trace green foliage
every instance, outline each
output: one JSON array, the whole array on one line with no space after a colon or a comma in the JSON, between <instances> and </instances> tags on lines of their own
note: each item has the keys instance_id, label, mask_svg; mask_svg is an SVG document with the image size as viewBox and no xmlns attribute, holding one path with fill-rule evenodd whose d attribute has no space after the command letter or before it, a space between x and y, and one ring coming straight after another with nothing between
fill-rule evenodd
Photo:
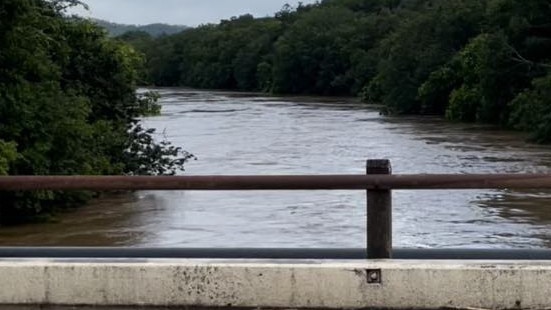
<instances>
[{"instance_id":1,"label":"green foliage","mask_svg":"<svg viewBox=\"0 0 551 310\"><path fill-rule=\"evenodd\" d=\"M344 8L315 8L301 16L276 43L275 50L272 90L277 93L305 93L328 94L341 94L347 92L346 81L346 72L349 65L349 59L345 49L345 44L355 32L354 25L355 16L353 12Z\"/></svg>"},{"instance_id":2,"label":"green foliage","mask_svg":"<svg viewBox=\"0 0 551 310\"><path fill-rule=\"evenodd\" d=\"M89 21L64 17L63 12L67 6L74 5L79 1L3 0L0 5L0 174L18 175L131 174L172 174L181 168L190 155L164 141L156 142L152 137L153 132L138 126L138 119L141 115L158 113L160 108L155 102L157 98L149 93L139 97L136 93L136 86L139 80L144 58L128 45L107 38L105 32ZM91 193L44 192L0 193L0 225L36 219L62 208L83 202L90 197Z\"/></svg>"},{"instance_id":3,"label":"green foliage","mask_svg":"<svg viewBox=\"0 0 551 310\"><path fill-rule=\"evenodd\" d=\"M534 140L547 143L551 142L551 73L545 76L534 80L532 87L521 92L511 103L512 112L509 121L511 125L518 129L530 132Z\"/></svg>"},{"instance_id":4,"label":"green foliage","mask_svg":"<svg viewBox=\"0 0 551 310\"><path fill-rule=\"evenodd\" d=\"M506 107L507 103L511 98L514 86L509 79L517 73L512 71L511 52L503 35L482 34L471 41L457 57L459 63L457 75L461 77L462 83L459 89L452 94L450 105L447 115L449 118L464 121L477 121L493 123L500 123L507 112ZM465 105L464 110L461 105ZM466 101L467 97L470 102Z\"/></svg>"},{"instance_id":5,"label":"green foliage","mask_svg":"<svg viewBox=\"0 0 551 310\"><path fill-rule=\"evenodd\" d=\"M139 115L146 116L153 116L160 115L161 111L161 105L157 103L161 96L156 92L149 91L138 95L137 101L138 105L138 110Z\"/></svg>"},{"instance_id":6,"label":"green foliage","mask_svg":"<svg viewBox=\"0 0 551 310\"><path fill-rule=\"evenodd\" d=\"M541 112L538 107L540 101L534 92L540 93L544 91L545 85L539 78L546 75L551 47L551 36L549 30L549 5L542 1L523 2L512 0L488 0L485 18L485 31L475 37L445 65L434 72L419 90L419 97L425 104L434 104L435 99L447 105L446 116L453 120L482 122L498 124L532 132L539 141L546 141L546 119L535 117ZM528 98L532 98L534 102L530 104ZM525 90L529 88L538 90Z\"/></svg>"},{"instance_id":7,"label":"green foliage","mask_svg":"<svg viewBox=\"0 0 551 310\"><path fill-rule=\"evenodd\" d=\"M403 10L401 23L395 31L381 41L378 53L380 60L378 67L377 88L382 94L381 102L397 113L421 113L423 108L422 104L418 99L418 90L434 71L449 61L468 41L478 30L482 21L483 1L466 1L456 0L454 1L425 1L430 7L419 10Z\"/></svg>"},{"instance_id":8,"label":"green foliage","mask_svg":"<svg viewBox=\"0 0 551 310\"><path fill-rule=\"evenodd\" d=\"M146 130L138 124L130 132L131 141L128 145L128 151L124 153L124 161L127 174L138 175L147 175L151 174L160 175L174 175L181 170L186 162L191 159L196 159L193 155L182 150L181 148L172 146L169 141L163 140L158 143L154 141L153 137L154 129L148 129Z\"/></svg>"},{"instance_id":9,"label":"green foliage","mask_svg":"<svg viewBox=\"0 0 551 310\"><path fill-rule=\"evenodd\" d=\"M12 142L8 143L2 140L0 140L0 175L7 175L10 164L16 160L17 158L17 153L16 144Z\"/></svg>"},{"instance_id":10,"label":"green foliage","mask_svg":"<svg viewBox=\"0 0 551 310\"><path fill-rule=\"evenodd\" d=\"M450 103L446 112L446 117L453 120L457 120L465 122L472 122L476 120L478 115L479 107L482 97L481 90L476 87L471 87L464 85L462 87L453 90L450 96Z\"/></svg>"},{"instance_id":11,"label":"green foliage","mask_svg":"<svg viewBox=\"0 0 551 310\"><path fill-rule=\"evenodd\" d=\"M536 117L542 114L528 111L543 109L544 104L528 103L532 98L536 103L544 100L536 94L544 93L548 85L542 82L551 66L551 7L548 0L323 0L311 5L285 6L272 18L255 19L249 15L231 18L216 25L205 25L179 34L156 39L134 34L124 38L147 56L148 83L165 86L180 85L203 88L218 88L283 93L333 95L359 95L365 102L383 104L386 112L400 114L436 114L458 121L491 123L531 131L541 141L546 141L548 119Z\"/></svg>"},{"instance_id":12,"label":"green foliage","mask_svg":"<svg viewBox=\"0 0 551 310\"><path fill-rule=\"evenodd\" d=\"M457 86L460 82L460 76L457 67L460 64L454 59L450 64L441 67L431 73L426 81L422 84L418 90L418 99L421 104L421 111L426 114L435 114L440 115L445 113L449 100L450 94Z\"/></svg>"}]
</instances>

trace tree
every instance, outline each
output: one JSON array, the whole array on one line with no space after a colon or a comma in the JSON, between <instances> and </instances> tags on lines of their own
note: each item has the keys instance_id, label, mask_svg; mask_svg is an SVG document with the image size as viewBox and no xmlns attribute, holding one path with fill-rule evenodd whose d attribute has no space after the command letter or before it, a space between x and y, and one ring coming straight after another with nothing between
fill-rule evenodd
<instances>
[{"instance_id":1,"label":"tree","mask_svg":"<svg viewBox=\"0 0 551 310\"><path fill-rule=\"evenodd\" d=\"M522 92L511 102L510 107L512 111L509 121L512 126L517 129L530 132L532 137L535 141L547 143L551 142L551 73L545 76L534 80L531 87L526 89Z\"/></svg>"},{"instance_id":2,"label":"tree","mask_svg":"<svg viewBox=\"0 0 551 310\"><path fill-rule=\"evenodd\" d=\"M345 8L331 8L316 8L306 13L298 19L276 43L273 70L273 91L277 93L342 94L348 94L350 81L346 80L346 73L350 67L347 46L348 41L355 31L356 16L353 12Z\"/></svg>"},{"instance_id":3,"label":"tree","mask_svg":"<svg viewBox=\"0 0 551 310\"><path fill-rule=\"evenodd\" d=\"M0 5L0 174L18 175L129 174L171 174L182 168L189 155L165 142L157 142L152 139L152 132L138 126L138 118L154 105L146 98L141 98L135 93L143 58L129 46L107 38L104 31L91 22L63 16L63 12L67 6L78 4L78 1L4 0ZM59 192L44 191L40 192L1 192L0 225L23 222L52 214L55 210L85 201L92 194L84 192Z\"/></svg>"},{"instance_id":4,"label":"tree","mask_svg":"<svg viewBox=\"0 0 551 310\"><path fill-rule=\"evenodd\" d=\"M422 104L418 99L418 90L429 77L431 73L446 63L467 44L468 40L479 33L483 20L484 2L468 0L455 0L453 1L436 1L430 6L424 6L421 10L401 12L402 22L395 31L382 41L378 53L381 60L378 67L378 76L374 80L377 84L369 87L382 95L380 100L393 111L397 113L422 113Z\"/></svg>"}]
</instances>

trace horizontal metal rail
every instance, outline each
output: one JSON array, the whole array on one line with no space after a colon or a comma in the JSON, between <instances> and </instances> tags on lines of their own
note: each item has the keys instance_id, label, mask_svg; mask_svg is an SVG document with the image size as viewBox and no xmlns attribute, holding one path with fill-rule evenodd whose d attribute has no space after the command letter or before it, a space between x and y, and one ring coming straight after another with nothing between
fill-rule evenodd
<instances>
[{"instance_id":1,"label":"horizontal metal rail","mask_svg":"<svg viewBox=\"0 0 551 310\"><path fill-rule=\"evenodd\" d=\"M260 176L4 176L0 177L0 191L39 190L81 190L104 191L133 190L217 190L222 191L237 190L364 190L367 194L367 250L345 250L340 254L327 250L286 250L279 254L274 250L235 249L231 252L186 249L176 250L165 250L161 249L141 250L74 249L70 250L60 249L56 250L0 248L0 257L9 257L12 253L23 257L43 254L48 256L65 255L77 258L81 255L115 257L121 253L132 257L142 255L146 257L163 253L162 257L195 255L223 257L235 255L249 258L250 253L255 253L255 258L283 258L292 257L315 258L320 255L329 258L340 257L345 254L350 257L391 258L396 254L395 258L417 257L432 258L436 257L445 258L488 258L497 253L501 258L506 257L508 252L487 252L481 251L461 252L461 250L429 251L408 252L404 250L394 251L392 247L392 190L450 190L473 189L551 189L551 174L437 174L393 175L389 160L367 160L366 175L282 175ZM551 252L525 252L533 253L534 257L551 259ZM517 251L512 257L519 259L530 255Z\"/></svg>"},{"instance_id":2,"label":"horizontal metal rail","mask_svg":"<svg viewBox=\"0 0 551 310\"><path fill-rule=\"evenodd\" d=\"M171 248L128 248L106 247L0 247L0 259L23 258L49 258L82 259L154 259L162 258L171 259L343 259L358 260L365 259L367 255L367 250L360 248L313 248L309 249L299 248ZM443 260L447 259L476 260L551 260L551 250L540 249L407 249L393 249L393 259L428 259Z\"/></svg>"},{"instance_id":3,"label":"horizontal metal rail","mask_svg":"<svg viewBox=\"0 0 551 310\"><path fill-rule=\"evenodd\" d=\"M551 189L551 174L467 174L463 175L451 174L419 174L415 175L306 175L242 176L4 176L0 177L0 191L30 190L90 190L97 191L120 190L218 190L223 191L246 190L379 190L383 189L406 190L437 190L448 189L452 190L471 189Z\"/></svg>"}]
</instances>

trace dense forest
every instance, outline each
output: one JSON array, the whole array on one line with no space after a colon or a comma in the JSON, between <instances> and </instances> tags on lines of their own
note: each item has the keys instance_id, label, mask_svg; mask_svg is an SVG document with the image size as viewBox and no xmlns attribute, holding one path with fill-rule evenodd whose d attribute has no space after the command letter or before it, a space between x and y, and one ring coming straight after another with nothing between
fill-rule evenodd
<instances>
[{"instance_id":1,"label":"dense forest","mask_svg":"<svg viewBox=\"0 0 551 310\"><path fill-rule=\"evenodd\" d=\"M147 56L147 83L162 86L183 86L292 94L347 95L360 96L365 102L383 104L388 113L445 115L449 120L490 123L529 132L536 141L551 143L551 2L547 0L324 0L312 5L286 6L272 18L254 18L250 15L235 17L215 25L205 25L170 36L155 39L142 32L129 32L119 38L130 43Z\"/></svg>"},{"instance_id":2,"label":"dense forest","mask_svg":"<svg viewBox=\"0 0 551 310\"><path fill-rule=\"evenodd\" d=\"M69 175L172 174L181 168L190 155L164 141L154 141L153 131L142 128L138 122L140 116L159 111L154 96L138 95L136 89L144 63L143 58L128 45L108 38L106 32L90 21L64 16L67 7L80 4L75 0L1 0L0 5L0 175ZM94 193L41 191L37 192L0 192L0 225L18 223L45 217L62 208L69 208L89 199Z\"/></svg>"},{"instance_id":3,"label":"dense forest","mask_svg":"<svg viewBox=\"0 0 551 310\"><path fill-rule=\"evenodd\" d=\"M144 32L153 37L158 37L164 35L171 35L182 31L188 28L187 26L175 25L171 25L162 23L158 23L143 25L132 25L115 23L99 19L91 20L101 27L106 29L110 36L118 36L128 32L139 31Z\"/></svg>"}]
</instances>

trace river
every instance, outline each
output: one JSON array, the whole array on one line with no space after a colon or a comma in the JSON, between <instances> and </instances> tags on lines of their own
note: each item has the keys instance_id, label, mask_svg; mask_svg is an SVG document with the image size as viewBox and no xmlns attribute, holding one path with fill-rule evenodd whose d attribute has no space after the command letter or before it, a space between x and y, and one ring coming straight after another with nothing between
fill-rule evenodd
<instances>
[{"instance_id":1,"label":"river","mask_svg":"<svg viewBox=\"0 0 551 310\"><path fill-rule=\"evenodd\" d=\"M430 117L395 117L381 116L376 109L346 98L270 97L263 95L177 89L156 89L161 93L163 109L160 116L143 119L145 126L158 129L159 138L164 137L196 155L198 159L187 163L186 175L258 174L357 174L365 172L365 160L371 158L389 158L396 174L425 173L524 173L549 172L551 165L551 148L526 143L523 135L493 129L489 126L456 124ZM0 245L203 247L363 247L365 243L365 193L356 191L254 192L163 192L121 194L99 199L80 209L58 216L58 222L0 229ZM464 190L460 191L394 191L394 245L399 247L474 248L547 248L551 246L551 191Z\"/></svg>"}]
</instances>

